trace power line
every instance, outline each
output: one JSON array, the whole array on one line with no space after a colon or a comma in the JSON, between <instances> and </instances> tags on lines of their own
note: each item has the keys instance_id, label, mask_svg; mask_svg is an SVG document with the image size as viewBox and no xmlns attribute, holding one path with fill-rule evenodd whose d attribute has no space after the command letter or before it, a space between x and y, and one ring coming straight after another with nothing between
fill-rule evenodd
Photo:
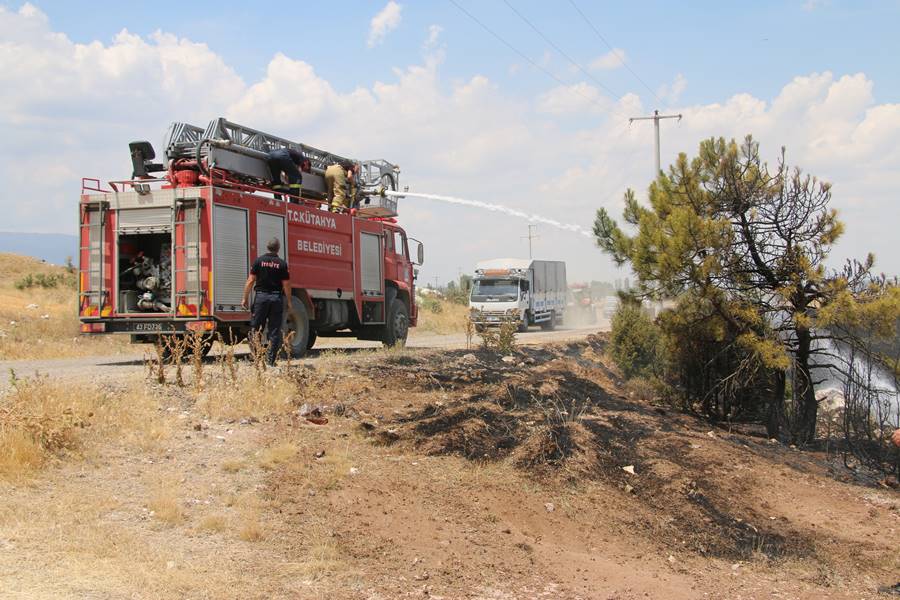
<instances>
[{"instance_id":1,"label":"power line","mask_svg":"<svg viewBox=\"0 0 900 600\"><path fill-rule=\"evenodd\" d=\"M570 3L589 27L592 29L597 36L611 51L619 60L622 65L653 95L660 104L666 104L653 90L630 66L619 54L615 48L600 32L573 0L569 0Z\"/></svg>"},{"instance_id":2,"label":"power line","mask_svg":"<svg viewBox=\"0 0 900 600\"><path fill-rule=\"evenodd\" d=\"M453 5L491 35L531 65L545 74L564 87L572 92L577 94L588 101L602 108L607 108L594 98L582 93L569 85L550 71L536 62L512 45L454 0L447 0Z\"/></svg>"},{"instance_id":3,"label":"power line","mask_svg":"<svg viewBox=\"0 0 900 600\"><path fill-rule=\"evenodd\" d=\"M507 7L513 12L530 27L548 44L558 53L565 58L585 75L615 98L620 99L621 97L604 84L597 79L589 72L567 54L554 43L543 33L528 19L513 6L512 6L508 0L503 0Z\"/></svg>"}]
</instances>

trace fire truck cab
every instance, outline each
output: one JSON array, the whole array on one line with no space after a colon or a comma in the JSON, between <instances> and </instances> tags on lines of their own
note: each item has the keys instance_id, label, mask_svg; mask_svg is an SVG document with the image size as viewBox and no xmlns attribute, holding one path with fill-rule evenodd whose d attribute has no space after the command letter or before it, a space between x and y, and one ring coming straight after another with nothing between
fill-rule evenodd
<instances>
[{"instance_id":1,"label":"fire truck cab","mask_svg":"<svg viewBox=\"0 0 900 600\"><path fill-rule=\"evenodd\" d=\"M134 342L153 342L161 335L182 335L190 331L205 333L210 341L217 332L227 341L237 341L249 335L251 313L240 304L251 265L272 237L281 240L281 257L288 262L293 302L284 324L293 357L303 356L319 336L348 336L392 345L405 343L409 328L416 325L415 283L417 266L423 262L423 244L410 238L397 222L396 196L385 196L385 189L396 191L399 169L385 161L363 161L357 207L332 213L325 205L323 170L340 157L217 119L205 129L175 123L167 134L165 163L155 165L153 148L146 142L132 143L133 178L104 185L96 179L84 179L80 205L80 316L82 332L90 334L112 333L129 334ZM266 159L267 150L297 146L311 161L300 195L273 194Z\"/></svg>"}]
</instances>

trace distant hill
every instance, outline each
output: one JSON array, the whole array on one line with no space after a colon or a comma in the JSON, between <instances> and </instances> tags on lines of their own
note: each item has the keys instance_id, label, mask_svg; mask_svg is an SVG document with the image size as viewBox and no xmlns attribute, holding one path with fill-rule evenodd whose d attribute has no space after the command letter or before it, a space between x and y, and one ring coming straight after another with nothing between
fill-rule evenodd
<instances>
[{"instance_id":1,"label":"distant hill","mask_svg":"<svg viewBox=\"0 0 900 600\"><path fill-rule=\"evenodd\" d=\"M52 264L63 265L68 257L77 262L78 242L77 236L68 234L51 234L29 233L0 232L0 252L6 252L35 257Z\"/></svg>"}]
</instances>

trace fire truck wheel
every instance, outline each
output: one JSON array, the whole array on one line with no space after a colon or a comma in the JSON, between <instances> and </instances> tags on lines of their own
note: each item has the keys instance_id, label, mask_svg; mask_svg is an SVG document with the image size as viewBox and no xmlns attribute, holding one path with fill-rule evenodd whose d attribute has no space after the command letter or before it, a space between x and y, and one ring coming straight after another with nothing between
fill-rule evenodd
<instances>
[{"instance_id":1,"label":"fire truck wheel","mask_svg":"<svg viewBox=\"0 0 900 600\"><path fill-rule=\"evenodd\" d=\"M309 348L310 332L308 313L305 305L301 299L295 296L292 301L292 311L286 311L286 316L284 330L284 335L287 336L290 332L294 333L290 343L293 358L300 358L304 356Z\"/></svg>"},{"instance_id":2,"label":"fire truck wheel","mask_svg":"<svg viewBox=\"0 0 900 600\"><path fill-rule=\"evenodd\" d=\"M385 346L405 345L409 329L409 320L408 311L404 302L398 298L394 298L390 305L386 322L383 331L382 341Z\"/></svg>"}]
</instances>

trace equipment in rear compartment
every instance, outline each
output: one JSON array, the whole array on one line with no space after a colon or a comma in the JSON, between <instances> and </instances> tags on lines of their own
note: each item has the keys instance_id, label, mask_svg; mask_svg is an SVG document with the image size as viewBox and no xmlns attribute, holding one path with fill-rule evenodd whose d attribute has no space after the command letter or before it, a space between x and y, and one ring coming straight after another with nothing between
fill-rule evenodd
<instances>
[{"instance_id":1,"label":"equipment in rear compartment","mask_svg":"<svg viewBox=\"0 0 900 600\"><path fill-rule=\"evenodd\" d=\"M166 234L123 236L120 240L120 269L119 284L121 303L120 312L170 312L171 284L171 245Z\"/></svg>"}]
</instances>

